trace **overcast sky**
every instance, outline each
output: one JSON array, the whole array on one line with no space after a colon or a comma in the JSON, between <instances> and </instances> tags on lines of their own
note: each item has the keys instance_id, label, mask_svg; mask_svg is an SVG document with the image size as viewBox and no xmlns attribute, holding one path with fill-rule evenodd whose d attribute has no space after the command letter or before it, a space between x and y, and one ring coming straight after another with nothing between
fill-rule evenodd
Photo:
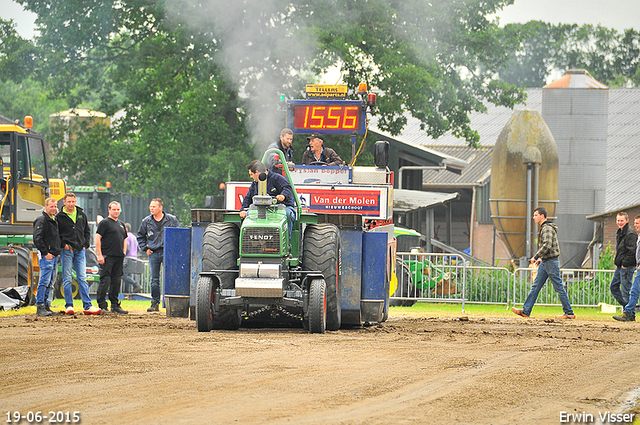
<instances>
[{"instance_id":1,"label":"overcast sky","mask_svg":"<svg viewBox=\"0 0 640 425\"><path fill-rule=\"evenodd\" d=\"M506 7L498 16L501 23L524 23L534 19L555 24L561 23L576 24L598 24L621 31L632 28L640 31L640 0L515 0L514 4Z\"/></svg>"},{"instance_id":2,"label":"overcast sky","mask_svg":"<svg viewBox=\"0 0 640 425\"><path fill-rule=\"evenodd\" d=\"M630 28L640 29L640 0L515 0L514 5L508 6L498 15L502 24L517 22L524 23L530 20L540 20L551 23L601 24L606 27L613 28L619 31ZM22 9L22 6L10 0L0 0L0 15L4 19L13 18L17 24L19 33L25 38L31 38L34 34L34 23L35 15Z\"/></svg>"}]
</instances>

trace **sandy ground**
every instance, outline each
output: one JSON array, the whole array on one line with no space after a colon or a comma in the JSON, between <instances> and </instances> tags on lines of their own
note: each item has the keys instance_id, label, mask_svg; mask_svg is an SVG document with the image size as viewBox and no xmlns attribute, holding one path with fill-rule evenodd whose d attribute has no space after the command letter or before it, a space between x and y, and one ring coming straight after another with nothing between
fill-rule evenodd
<instances>
[{"instance_id":1,"label":"sandy ground","mask_svg":"<svg viewBox=\"0 0 640 425\"><path fill-rule=\"evenodd\" d=\"M166 317L163 313L136 313L125 316L59 316L50 318L18 317L0 319L1 396L2 422L7 420L7 412L41 412L49 424L52 412L79 412L82 424L114 423L195 424L561 424L568 414L591 414L597 424L599 414L623 412L639 384L640 324L630 323L504 318L411 317L394 315L384 324L310 335L301 328L243 328L238 331L197 332L193 320Z\"/></svg>"}]
</instances>

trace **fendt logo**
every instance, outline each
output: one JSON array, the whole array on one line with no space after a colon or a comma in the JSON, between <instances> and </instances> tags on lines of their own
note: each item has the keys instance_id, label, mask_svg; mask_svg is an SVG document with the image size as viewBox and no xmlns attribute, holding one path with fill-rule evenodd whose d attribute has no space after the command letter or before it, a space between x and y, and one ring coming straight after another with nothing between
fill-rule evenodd
<instances>
[{"instance_id":1,"label":"fendt logo","mask_svg":"<svg viewBox=\"0 0 640 425\"><path fill-rule=\"evenodd\" d=\"M249 235L249 238L252 240L271 240L273 239L273 235Z\"/></svg>"}]
</instances>

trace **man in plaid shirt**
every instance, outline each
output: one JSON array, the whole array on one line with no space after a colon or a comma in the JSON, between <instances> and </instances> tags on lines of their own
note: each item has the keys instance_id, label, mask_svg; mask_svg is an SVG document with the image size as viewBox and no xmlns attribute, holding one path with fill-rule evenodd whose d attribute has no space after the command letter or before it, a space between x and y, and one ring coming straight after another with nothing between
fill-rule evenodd
<instances>
[{"instance_id":1,"label":"man in plaid shirt","mask_svg":"<svg viewBox=\"0 0 640 425\"><path fill-rule=\"evenodd\" d=\"M535 280L524 304L522 310L512 307L513 313L523 317L529 317L540 291L548 279L550 279L559 298L563 308L564 314L556 317L560 319L575 319L575 315L570 304L567 293L562 283L560 275L559 262L560 251L557 234L558 228L556 224L551 222L547 219L547 211L544 207L539 207L534 210L533 219L540 227L538 239L539 243L539 249L531 259L531 262L539 266Z\"/></svg>"}]
</instances>

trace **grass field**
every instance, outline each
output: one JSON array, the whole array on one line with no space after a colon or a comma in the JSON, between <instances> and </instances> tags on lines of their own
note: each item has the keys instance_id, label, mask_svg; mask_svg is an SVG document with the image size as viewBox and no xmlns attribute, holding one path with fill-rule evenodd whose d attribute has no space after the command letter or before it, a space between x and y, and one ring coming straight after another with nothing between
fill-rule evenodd
<instances>
[{"instance_id":1,"label":"grass field","mask_svg":"<svg viewBox=\"0 0 640 425\"><path fill-rule=\"evenodd\" d=\"M132 312L145 312L150 305L150 301L146 300L137 301L129 300L121 300L121 306L126 310ZM31 306L23 307L17 310L4 311L0 310L0 318L5 317L30 315L35 314L37 309L35 305ZM62 299L56 299L52 302L51 309L54 311L64 311L65 301ZM74 309L77 314L82 312L83 308L81 300L74 300ZM165 311L160 304L160 313ZM97 306L95 299L92 305Z\"/></svg>"},{"instance_id":2,"label":"grass field","mask_svg":"<svg viewBox=\"0 0 640 425\"><path fill-rule=\"evenodd\" d=\"M437 303L417 303L411 307L392 307L390 311L390 315L414 315L437 316L446 316L457 317L461 316L476 317L517 317L511 312L511 308L504 305L482 304L465 304L465 310L463 313L461 304ZM601 313L599 307L574 307L573 309L578 319L602 321L612 321L612 313ZM541 306L535 305L532 314L532 318L547 319L551 319L563 314L561 306ZM621 313L621 309L619 307L617 315ZM519 304L517 308L523 308Z\"/></svg>"},{"instance_id":3,"label":"grass field","mask_svg":"<svg viewBox=\"0 0 640 425\"><path fill-rule=\"evenodd\" d=\"M463 316L474 317L515 317L511 310L504 305L476 304L466 304L464 313L461 304L455 303L417 303L411 307L390 307L390 317L403 315L416 316L457 317ZM578 319L601 321L612 321L612 313L601 313L599 308L593 308L575 307L574 311ZM563 313L560 306L535 306L531 318L550 319ZM124 300L120 303L124 309L131 312L145 312L151 303L146 300L142 301ZM0 311L0 318L5 317L31 315L36 313L36 306L28 306L16 310ZM64 299L55 299L52 304L52 310L64 310ZM77 313L82 311L82 302L74 299L74 308ZM165 312L161 304L160 311ZM620 307L617 314L621 313Z\"/></svg>"}]
</instances>

